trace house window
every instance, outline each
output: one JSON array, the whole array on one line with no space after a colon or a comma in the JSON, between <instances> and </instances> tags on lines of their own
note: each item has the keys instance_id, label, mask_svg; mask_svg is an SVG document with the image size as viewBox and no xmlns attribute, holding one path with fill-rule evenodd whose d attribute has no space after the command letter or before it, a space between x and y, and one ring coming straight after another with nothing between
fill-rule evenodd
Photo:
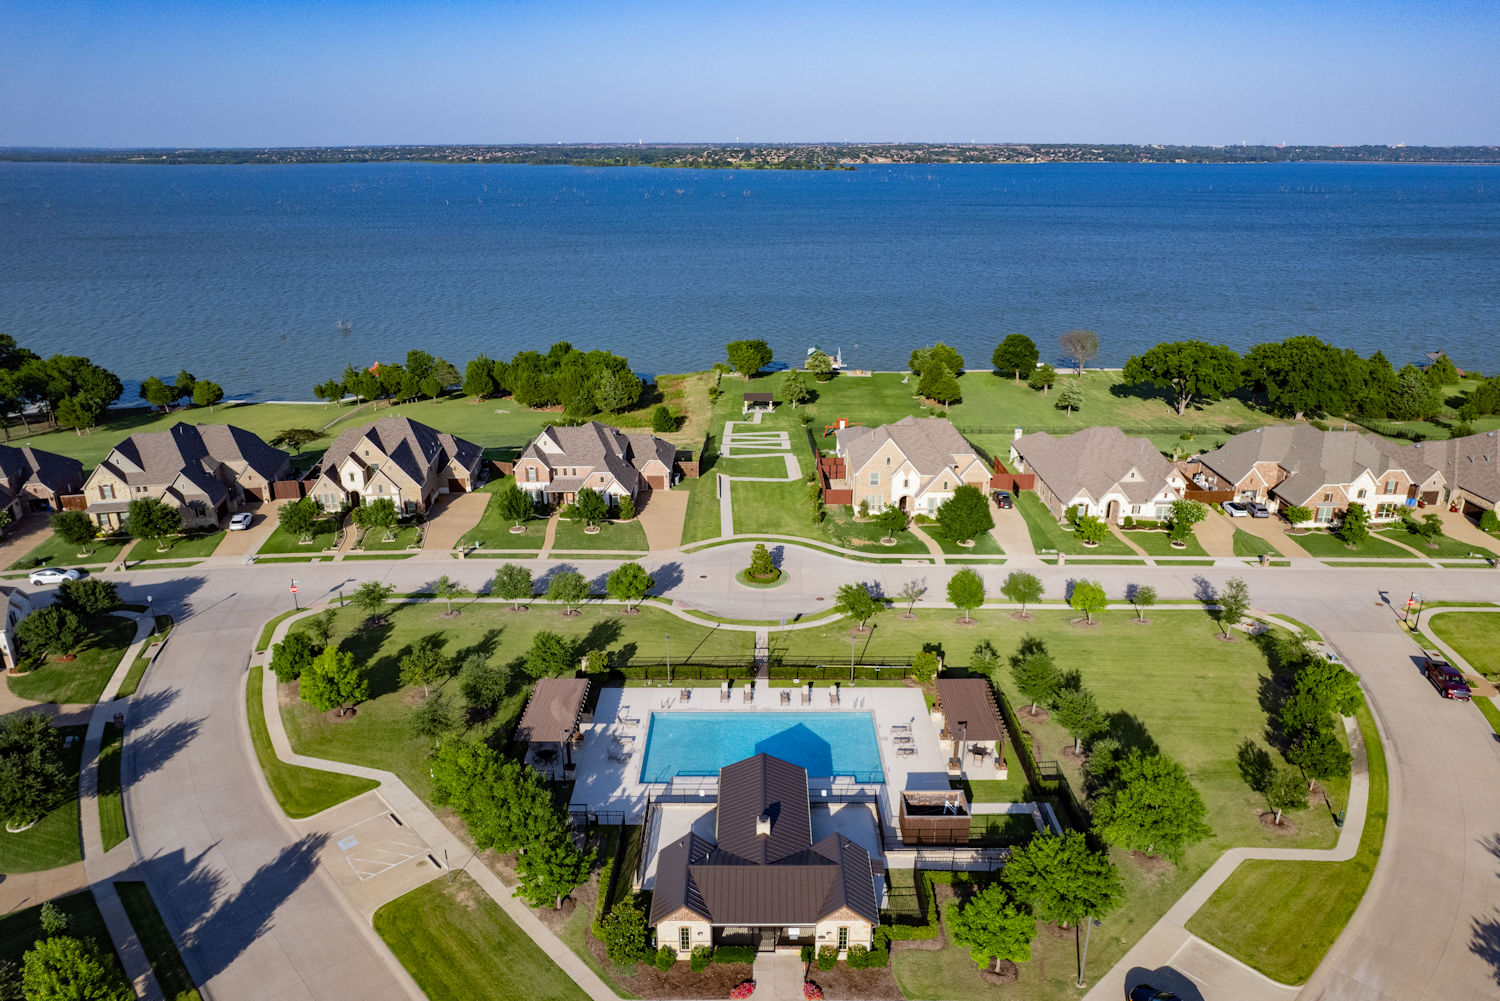
<instances>
[{"instance_id":1,"label":"house window","mask_svg":"<svg viewBox=\"0 0 1500 1001\"><path fill-rule=\"evenodd\" d=\"M1397 487L1397 482L1394 480L1389 480L1384 485L1384 494L1395 494Z\"/></svg>"},{"instance_id":2,"label":"house window","mask_svg":"<svg viewBox=\"0 0 1500 1001\"><path fill-rule=\"evenodd\" d=\"M847 951L849 944L849 928L842 926L838 928L837 945L840 952Z\"/></svg>"},{"instance_id":3,"label":"house window","mask_svg":"<svg viewBox=\"0 0 1500 1001\"><path fill-rule=\"evenodd\" d=\"M1323 496L1323 503L1331 503L1333 499L1332 493L1325 493Z\"/></svg>"},{"instance_id":4,"label":"house window","mask_svg":"<svg viewBox=\"0 0 1500 1001\"><path fill-rule=\"evenodd\" d=\"M891 464L892 459L888 456L886 459L886 465L888 468Z\"/></svg>"},{"instance_id":5,"label":"house window","mask_svg":"<svg viewBox=\"0 0 1500 1001\"><path fill-rule=\"evenodd\" d=\"M1330 505L1321 505L1316 509L1315 520L1318 523L1327 524L1333 520L1333 507Z\"/></svg>"},{"instance_id":6,"label":"house window","mask_svg":"<svg viewBox=\"0 0 1500 1001\"><path fill-rule=\"evenodd\" d=\"M113 486L109 484L104 484L100 486L100 496L102 500L113 500L115 495Z\"/></svg>"},{"instance_id":7,"label":"house window","mask_svg":"<svg viewBox=\"0 0 1500 1001\"><path fill-rule=\"evenodd\" d=\"M384 484L377 484L377 494L384 494Z\"/></svg>"},{"instance_id":8,"label":"house window","mask_svg":"<svg viewBox=\"0 0 1500 1001\"><path fill-rule=\"evenodd\" d=\"M880 475L878 471L869 473L869 486L878 486L880 481Z\"/></svg>"},{"instance_id":9,"label":"house window","mask_svg":"<svg viewBox=\"0 0 1500 1001\"><path fill-rule=\"evenodd\" d=\"M1142 506L1140 505L1132 505L1131 509L1131 513L1133 516L1141 514Z\"/></svg>"},{"instance_id":10,"label":"house window","mask_svg":"<svg viewBox=\"0 0 1500 1001\"><path fill-rule=\"evenodd\" d=\"M1367 493L1366 489L1360 488L1356 495L1358 499L1362 499L1366 497Z\"/></svg>"},{"instance_id":11,"label":"house window","mask_svg":"<svg viewBox=\"0 0 1500 1001\"><path fill-rule=\"evenodd\" d=\"M527 482L536 482L536 468L528 466L526 470L527 476Z\"/></svg>"},{"instance_id":12,"label":"house window","mask_svg":"<svg viewBox=\"0 0 1500 1001\"><path fill-rule=\"evenodd\" d=\"M1156 520L1166 520L1170 518L1172 510L1170 504L1158 504L1155 509L1155 514Z\"/></svg>"},{"instance_id":13,"label":"house window","mask_svg":"<svg viewBox=\"0 0 1500 1001\"><path fill-rule=\"evenodd\" d=\"M679 928L679 951L685 952L690 950L691 945L690 938L690 931L688 927L684 926Z\"/></svg>"}]
</instances>

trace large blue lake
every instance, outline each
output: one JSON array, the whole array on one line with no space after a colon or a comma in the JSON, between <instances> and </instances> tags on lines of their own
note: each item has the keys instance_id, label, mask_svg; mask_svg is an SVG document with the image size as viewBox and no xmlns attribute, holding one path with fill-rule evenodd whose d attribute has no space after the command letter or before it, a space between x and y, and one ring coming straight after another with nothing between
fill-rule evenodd
<instances>
[{"instance_id":1,"label":"large blue lake","mask_svg":"<svg viewBox=\"0 0 1500 1001\"><path fill-rule=\"evenodd\" d=\"M87 354L131 380L186 368L222 383L232 396L306 399L318 379L420 346L460 364L480 351L499 357L561 339L620 352L646 373L706 368L731 338L765 336L783 361L799 362L810 344L842 349L848 365L877 369L902 367L912 346L946 339L979 368L1004 333L1027 332L1051 355L1057 334L1077 326L1096 330L1106 366L1163 339L1198 337L1235 347L1303 332L1402 362L1443 346L1462 364L1490 371L1500 340L1500 168L1432 165L1097 165L882 167L826 173L410 164L264 167L161 167L2 163L0 167L0 328L37 351Z\"/></svg>"}]
</instances>

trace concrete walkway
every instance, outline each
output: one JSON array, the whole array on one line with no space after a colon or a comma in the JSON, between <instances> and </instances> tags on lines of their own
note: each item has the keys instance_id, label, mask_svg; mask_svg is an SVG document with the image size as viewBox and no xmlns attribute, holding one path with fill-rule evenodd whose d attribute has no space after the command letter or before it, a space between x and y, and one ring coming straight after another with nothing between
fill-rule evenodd
<instances>
[{"instance_id":1,"label":"concrete walkway","mask_svg":"<svg viewBox=\"0 0 1500 1001\"><path fill-rule=\"evenodd\" d=\"M934 561L935 565L946 565L945 553L938 542L919 525L912 523L908 529L911 534L922 541L930 554L935 557Z\"/></svg>"},{"instance_id":2,"label":"concrete walkway","mask_svg":"<svg viewBox=\"0 0 1500 1001\"><path fill-rule=\"evenodd\" d=\"M762 412L757 411L748 415L751 419L743 421L726 421L720 447L720 456L727 459L740 458L780 458L784 459L786 475L782 477L734 477L721 473L717 474L717 488L720 500L720 537L735 536L731 491L733 482L791 482L801 479L802 475L799 462L791 446L791 436L796 431L784 430L767 431L753 430L735 430L736 424L753 428L761 424Z\"/></svg>"},{"instance_id":3,"label":"concrete walkway","mask_svg":"<svg viewBox=\"0 0 1500 1001\"><path fill-rule=\"evenodd\" d=\"M547 559L555 540L556 532L560 519L560 511L554 511L549 517L545 527L543 539L540 552L536 554L538 559Z\"/></svg>"}]
</instances>

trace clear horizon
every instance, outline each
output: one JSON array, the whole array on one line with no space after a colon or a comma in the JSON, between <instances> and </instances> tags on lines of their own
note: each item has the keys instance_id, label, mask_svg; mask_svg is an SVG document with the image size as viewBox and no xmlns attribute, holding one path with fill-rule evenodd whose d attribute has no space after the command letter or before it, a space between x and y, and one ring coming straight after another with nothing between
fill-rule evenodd
<instances>
[{"instance_id":1,"label":"clear horizon","mask_svg":"<svg viewBox=\"0 0 1500 1001\"><path fill-rule=\"evenodd\" d=\"M192 148L670 142L838 142L1117 143L1179 145L1496 145L1500 131L1500 5L1454 0L1428 2L1209 4L1170 0L1137 6L1078 0L1047 6L941 0L918 8L889 2L828 2L811 7L778 0L750 9L719 3L658 2L451 3L392 2L374 8L348 0L102 3L13 0L0 20L0 145L9 147Z\"/></svg>"}]
</instances>

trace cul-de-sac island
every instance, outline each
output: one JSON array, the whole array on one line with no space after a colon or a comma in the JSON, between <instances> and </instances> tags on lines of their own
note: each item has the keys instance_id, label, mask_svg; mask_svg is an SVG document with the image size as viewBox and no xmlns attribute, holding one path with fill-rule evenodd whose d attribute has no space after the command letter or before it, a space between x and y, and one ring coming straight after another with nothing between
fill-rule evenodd
<instances>
[{"instance_id":1,"label":"cul-de-sac island","mask_svg":"<svg viewBox=\"0 0 1500 1001\"><path fill-rule=\"evenodd\" d=\"M7 982L86 966L104 998L127 978L145 997L538 998L1116 999L1142 981L1185 998L1353 997L1362 982L1452 982L1454 998L1481 998L1500 957L1493 864L1500 802L1479 775L1496 761L1500 667L1500 378L1460 369L1442 352L1396 364L1297 335L1240 353L1198 341L1162 343L1113 370L1092 368L1100 338L1080 329L1055 337L999 336L991 359L967 359L945 344L914 345L907 372L866 371L835 344L779 360L762 340L733 341L712 371L640 379L623 356L569 346L451 362L422 350L329 373L312 403L235 403L209 378L146 379L138 408L103 366L0 338L4 702L0 736L0 893Z\"/></svg>"}]
</instances>

